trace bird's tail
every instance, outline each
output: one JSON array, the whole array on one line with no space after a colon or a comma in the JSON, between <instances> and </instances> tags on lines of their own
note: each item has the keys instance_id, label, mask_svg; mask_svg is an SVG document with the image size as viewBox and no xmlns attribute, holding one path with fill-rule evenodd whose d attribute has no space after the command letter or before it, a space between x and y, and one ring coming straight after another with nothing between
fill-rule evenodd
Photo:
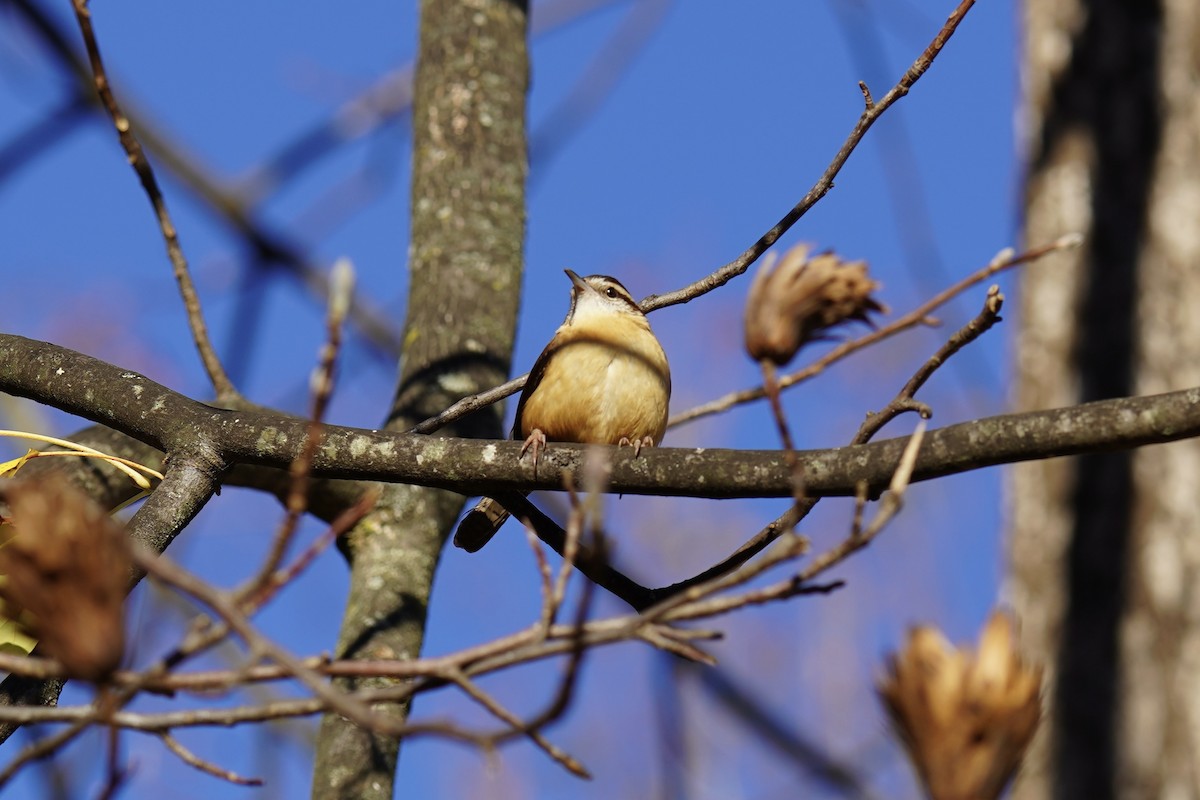
<instances>
[{"instance_id":1,"label":"bird's tail","mask_svg":"<svg viewBox=\"0 0 1200 800\"><path fill-rule=\"evenodd\" d=\"M478 551L490 541L510 515L499 502L491 498L483 498L472 510L467 513L459 524L453 540L455 546L472 553Z\"/></svg>"}]
</instances>

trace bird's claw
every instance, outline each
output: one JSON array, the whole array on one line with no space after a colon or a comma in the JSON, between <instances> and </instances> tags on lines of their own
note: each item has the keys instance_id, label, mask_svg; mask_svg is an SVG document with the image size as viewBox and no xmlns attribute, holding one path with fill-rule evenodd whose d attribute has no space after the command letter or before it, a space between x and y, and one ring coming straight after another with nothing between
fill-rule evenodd
<instances>
[{"instance_id":1,"label":"bird's claw","mask_svg":"<svg viewBox=\"0 0 1200 800\"><path fill-rule=\"evenodd\" d=\"M527 451L532 451L532 461L534 476L536 477L537 469L541 452L545 449L547 441L545 434L539 429L535 428L526 439L522 447L519 455L519 459L523 459Z\"/></svg>"},{"instance_id":2,"label":"bird's claw","mask_svg":"<svg viewBox=\"0 0 1200 800\"><path fill-rule=\"evenodd\" d=\"M638 457L643 447L653 447L655 443L653 437L647 435L639 439L631 439L628 437L621 437L618 443L617 447L628 446L632 446L634 450L634 458Z\"/></svg>"}]
</instances>

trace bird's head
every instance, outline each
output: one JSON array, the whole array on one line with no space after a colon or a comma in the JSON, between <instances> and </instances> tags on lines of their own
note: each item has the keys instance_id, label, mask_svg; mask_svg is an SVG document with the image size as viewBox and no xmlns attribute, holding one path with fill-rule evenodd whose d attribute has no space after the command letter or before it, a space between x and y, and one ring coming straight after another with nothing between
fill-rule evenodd
<instances>
[{"instance_id":1,"label":"bird's head","mask_svg":"<svg viewBox=\"0 0 1200 800\"><path fill-rule=\"evenodd\" d=\"M619 314L644 317L643 313L627 289L617 279L603 275L591 275L583 278L570 269L564 271L573 283L571 307L565 323L569 325L594 316Z\"/></svg>"}]
</instances>

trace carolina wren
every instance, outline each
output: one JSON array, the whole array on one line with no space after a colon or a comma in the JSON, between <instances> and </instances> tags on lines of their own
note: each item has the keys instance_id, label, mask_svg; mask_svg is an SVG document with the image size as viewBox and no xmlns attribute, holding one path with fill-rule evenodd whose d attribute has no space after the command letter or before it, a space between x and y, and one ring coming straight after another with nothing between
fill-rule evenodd
<instances>
[{"instance_id":1,"label":"carolina wren","mask_svg":"<svg viewBox=\"0 0 1200 800\"><path fill-rule=\"evenodd\" d=\"M641 448L661 442L667 423L671 384L668 361L644 314L619 280L603 275L580 276L568 269L566 273L573 284L570 308L565 320L534 364L518 403L512 438L525 438L521 456L531 450L535 472L540 452L548 442L571 442L634 446L635 457ZM510 515L495 501L486 497L461 521L454 539L455 545L473 553L485 545Z\"/></svg>"}]
</instances>

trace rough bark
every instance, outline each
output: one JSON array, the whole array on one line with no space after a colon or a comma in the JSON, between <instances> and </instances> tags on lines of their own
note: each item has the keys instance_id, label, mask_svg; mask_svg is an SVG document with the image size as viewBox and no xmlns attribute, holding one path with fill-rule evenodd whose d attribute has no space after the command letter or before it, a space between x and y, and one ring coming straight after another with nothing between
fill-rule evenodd
<instances>
[{"instance_id":1,"label":"rough bark","mask_svg":"<svg viewBox=\"0 0 1200 800\"><path fill-rule=\"evenodd\" d=\"M526 47L527 3L516 0L424 0L421 4L420 42L415 86L411 245L409 263L409 294L400 382L387 427L402 431L463 397L502 382L507 377L515 332L524 243L526 156L525 107L529 65ZM368 658L413 658L419 656L433 576L443 544L463 501L462 496L442 490L395 485L386 491L379 507L346 537L352 572L351 588L338 647L341 656ZM318 798L391 798L400 742L359 729L338 716L324 718L319 738L312 794ZM501 407L494 407L462 420L444 435L501 438ZM408 708L391 708L391 713L406 715ZM346 683L348 689L373 682Z\"/></svg>"},{"instance_id":2,"label":"rough bark","mask_svg":"<svg viewBox=\"0 0 1200 800\"><path fill-rule=\"evenodd\" d=\"M1192 0L1073 0L1055 3L1025 2L1025 117L1029 166L1025 213L1028 242L1077 230L1088 236L1085 249L1057 255L1022 277L1016 400L1021 409L1051 407L1115 396L1161 391L1195 382L1200 367L1200 240L1200 101L1197 94L1198 12ZM1016 798L1200 797L1200 697L1195 680L1200 652L1200 583L1200 501L1200 443L1190 441L1124 454L1089 455L1078 459L1023 464L1011 470L1011 598L1022 619L1026 647L1050 668L1046 721L1017 784Z\"/></svg>"}]
</instances>

